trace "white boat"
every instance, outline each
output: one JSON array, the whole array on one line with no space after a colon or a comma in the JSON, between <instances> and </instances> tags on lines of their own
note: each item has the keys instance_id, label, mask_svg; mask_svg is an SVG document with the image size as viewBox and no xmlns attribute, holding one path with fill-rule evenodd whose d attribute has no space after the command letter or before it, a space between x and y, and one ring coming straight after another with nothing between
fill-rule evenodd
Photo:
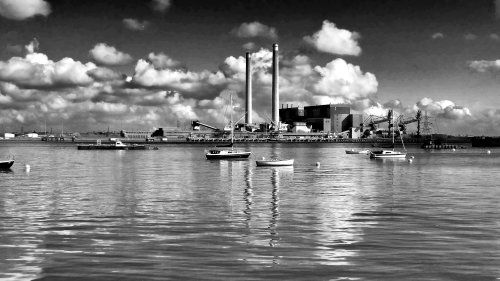
<instances>
[{"instance_id":1,"label":"white boat","mask_svg":"<svg viewBox=\"0 0 500 281\"><path fill-rule=\"evenodd\" d=\"M294 163L294 159L263 159L261 160L256 160L256 165L259 166L293 166Z\"/></svg>"},{"instance_id":2,"label":"white boat","mask_svg":"<svg viewBox=\"0 0 500 281\"><path fill-rule=\"evenodd\" d=\"M406 158L406 149L404 145L402 137L400 132L400 136L401 142L403 146L404 152L399 151L395 151L393 147L392 149L383 149L375 151L371 151L370 154L370 158L373 159L397 159ZM394 126L392 126L392 146L394 147Z\"/></svg>"},{"instance_id":3,"label":"white boat","mask_svg":"<svg viewBox=\"0 0 500 281\"><path fill-rule=\"evenodd\" d=\"M372 151L370 154L370 158L405 158L406 156L406 152L397 152L399 151L389 150L384 149L382 150L376 151Z\"/></svg>"},{"instance_id":4,"label":"white boat","mask_svg":"<svg viewBox=\"0 0 500 281\"><path fill-rule=\"evenodd\" d=\"M345 150L346 154L369 154L371 151L367 149L361 150L356 150L353 149L349 150Z\"/></svg>"},{"instance_id":5,"label":"white boat","mask_svg":"<svg viewBox=\"0 0 500 281\"><path fill-rule=\"evenodd\" d=\"M230 96L231 116L230 122L231 132L231 142L229 145L219 146L205 150L205 155L208 160L230 159L247 158L251 155L251 152L238 149L234 148L234 125L232 119L232 113L233 109L232 100L232 95Z\"/></svg>"}]
</instances>

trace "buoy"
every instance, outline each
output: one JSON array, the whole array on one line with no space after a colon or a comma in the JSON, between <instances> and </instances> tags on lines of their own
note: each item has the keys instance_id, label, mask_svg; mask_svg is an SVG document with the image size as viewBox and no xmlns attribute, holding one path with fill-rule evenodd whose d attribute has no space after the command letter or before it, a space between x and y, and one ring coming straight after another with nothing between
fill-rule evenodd
<instances>
[{"instance_id":1,"label":"buoy","mask_svg":"<svg viewBox=\"0 0 500 281\"><path fill-rule=\"evenodd\" d=\"M414 156L410 156L410 159L414 159Z\"/></svg>"},{"instance_id":2,"label":"buoy","mask_svg":"<svg viewBox=\"0 0 500 281\"><path fill-rule=\"evenodd\" d=\"M265 160L265 157L262 157L262 160Z\"/></svg>"},{"instance_id":3,"label":"buoy","mask_svg":"<svg viewBox=\"0 0 500 281\"><path fill-rule=\"evenodd\" d=\"M413 160L412 159L408 159L408 162L411 163L412 163Z\"/></svg>"},{"instance_id":4,"label":"buoy","mask_svg":"<svg viewBox=\"0 0 500 281\"><path fill-rule=\"evenodd\" d=\"M489 150L486 151L487 154L491 154L491 151Z\"/></svg>"},{"instance_id":5,"label":"buoy","mask_svg":"<svg viewBox=\"0 0 500 281\"><path fill-rule=\"evenodd\" d=\"M30 172L30 165L26 164L25 167L26 172Z\"/></svg>"},{"instance_id":6,"label":"buoy","mask_svg":"<svg viewBox=\"0 0 500 281\"><path fill-rule=\"evenodd\" d=\"M319 167L320 166L320 162L316 162L316 166Z\"/></svg>"}]
</instances>

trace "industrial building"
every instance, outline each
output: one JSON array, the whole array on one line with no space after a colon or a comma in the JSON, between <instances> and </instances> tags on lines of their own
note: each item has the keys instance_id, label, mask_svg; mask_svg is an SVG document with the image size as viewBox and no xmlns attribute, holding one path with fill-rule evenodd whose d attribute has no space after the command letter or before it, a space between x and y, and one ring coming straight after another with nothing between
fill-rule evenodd
<instances>
[{"instance_id":1,"label":"industrial building","mask_svg":"<svg viewBox=\"0 0 500 281\"><path fill-rule=\"evenodd\" d=\"M358 138L360 135L359 125L363 123L363 114L359 112L352 110L350 105L344 104L328 104L326 105L319 105L299 107L288 106L284 107L283 104L279 112L281 122L295 126L299 126L305 123L308 126L310 126L313 132L319 132L341 134L346 134L345 137Z\"/></svg>"}]
</instances>

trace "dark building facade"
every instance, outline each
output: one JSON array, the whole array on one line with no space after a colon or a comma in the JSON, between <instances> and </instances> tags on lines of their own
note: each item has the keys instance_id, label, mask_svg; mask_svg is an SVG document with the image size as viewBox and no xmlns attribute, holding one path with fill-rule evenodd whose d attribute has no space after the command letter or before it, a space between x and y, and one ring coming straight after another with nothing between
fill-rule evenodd
<instances>
[{"instance_id":1,"label":"dark building facade","mask_svg":"<svg viewBox=\"0 0 500 281\"><path fill-rule=\"evenodd\" d=\"M338 133L348 131L354 127L359 127L363 120L363 114L352 110L350 105L340 104L328 104L326 105L320 105L300 107L293 107L281 108L279 112L280 116L280 121L283 123L292 124L296 122L304 122L308 125L312 126L312 130L318 132L327 132Z\"/></svg>"}]
</instances>

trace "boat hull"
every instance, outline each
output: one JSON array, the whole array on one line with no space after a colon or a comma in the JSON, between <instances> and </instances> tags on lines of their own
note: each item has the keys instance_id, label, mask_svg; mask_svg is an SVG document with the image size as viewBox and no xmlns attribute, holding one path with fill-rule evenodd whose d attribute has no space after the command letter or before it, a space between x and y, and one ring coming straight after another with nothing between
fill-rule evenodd
<instances>
[{"instance_id":1,"label":"boat hull","mask_svg":"<svg viewBox=\"0 0 500 281\"><path fill-rule=\"evenodd\" d=\"M401 152L390 150L383 150L381 151L374 151L370 153L370 158L375 159L395 159L400 158L398 159L406 158L406 154L405 152Z\"/></svg>"},{"instance_id":2,"label":"boat hull","mask_svg":"<svg viewBox=\"0 0 500 281\"><path fill-rule=\"evenodd\" d=\"M0 169L10 169L14 163L14 160L10 160L6 161L0 161Z\"/></svg>"},{"instance_id":3,"label":"boat hull","mask_svg":"<svg viewBox=\"0 0 500 281\"><path fill-rule=\"evenodd\" d=\"M294 162L294 159L290 159L288 160L256 160L256 165L259 166L293 166Z\"/></svg>"},{"instance_id":4,"label":"boat hull","mask_svg":"<svg viewBox=\"0 0 500 281\"><path fill-rule=\"evenodd\" d=\"M345 150L346 154L368 154L371 152L368 150L359 150L361 151L353 150L346 150L346 152Z\"/></svg>"},{"instance_id":5,"label":"boat hull","mask_svg":"<svg viewBox=\"0 0 500 281\"><path fill-rule=\"evenodd\" d=\"M214 154L207 153L206 156L207 159L210 160L231 159L242 159L249 158L249 157L251 154L251 152L234 152L234 153Z\"/></svg>"},{"instance_id":6,"label":"boat hull","mask_svg":"<svg viewBox=\"0 0 500 281\"><path fill-rule=\"evenodd\" d=\"M77 149L80 150L155 150L159 148L155 147L144 145L132 145L124 146L104 145L78 145Z\"/></svg>"}]
</instances>

